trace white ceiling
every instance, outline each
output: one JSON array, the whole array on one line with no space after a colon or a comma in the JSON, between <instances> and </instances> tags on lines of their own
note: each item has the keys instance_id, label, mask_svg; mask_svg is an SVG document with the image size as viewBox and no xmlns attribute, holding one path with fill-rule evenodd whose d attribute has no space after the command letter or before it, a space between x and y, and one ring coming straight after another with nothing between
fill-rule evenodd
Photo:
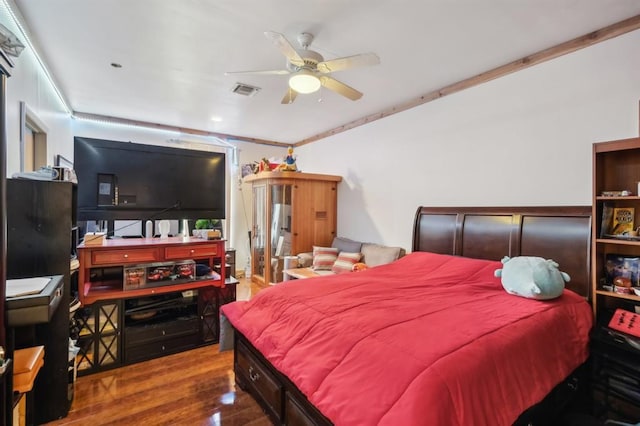
<instances>
[{"instance_id":1,"label":"white ceiling","mask_svg":"<svg viewBox=\"0 0 640 426\"><path fill-rule=\"evenodd\" d=\"M640 14L640 0L219 0L14 0L40 53L73 111L288 143L293 143L412 100L432 91L620 21ZM300 95L292 105L280 104L288 83L285 75L225 75L226 71L285 69L285 56L262 34L268 30L282 33L296 46L298 33L309 32L316 36L310 48L328 59L374 51L382 60L379 65L336 72L332 76L365 93L361 99L355 102L326 90L311 95ZM250 98L230 92L236 81L260 87L262 91ZM119 70L109 65L113 62L123 65ZM221 122L211 121L213 115L222 118Z\"/></svg>"}]
</instances>

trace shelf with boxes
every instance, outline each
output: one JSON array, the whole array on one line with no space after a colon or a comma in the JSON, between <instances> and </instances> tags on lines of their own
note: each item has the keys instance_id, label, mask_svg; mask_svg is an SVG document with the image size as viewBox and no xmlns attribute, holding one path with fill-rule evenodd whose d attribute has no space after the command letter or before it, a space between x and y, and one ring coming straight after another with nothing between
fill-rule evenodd
<instances>
[{"instance_id":1,"label":"shelf with boxes","mask_svg":"<svg viewBox=\"0 0 640 426\"><path fill-rule=\"evenodd\" d=\"M640 238L637 232L637 227L640 223L640 197L636 191L640 177L640 138L612 141L593 144L593 235L594 239L592 248L593 304L594 313L599 324L607 324L616 308L623 308L634 312L640 304L640 281L639 277L640 261Z\"/></svg>"},{"instance_id":2,"label":"shelf with boxes","mask_svg":"<svg viewBox=\"0 0 640 426\"><path fill-rule=\"evenodd\" d=\"M174 262L158 262L146 264L138 264L123 267L123 286L124 290L131 290L186 283L196 280L220 280L221 278L219 274L206 264L197 263L193 260L185 260Z\"/></svg>"},{"instance_id":3,"label":"shelf with boxes","mask_svg":"<svg viewBox=\"0 0 640 426\"><path fill-rule=\"evenodd\" d=\"M99 245L78 245L80 265L78 288L80 301L85 305L101 300L114 299L185 290L209 286L225 286L225 272L223 267L219 272L213 271L214 267L222 263L225 257L224 240L211 241L194 238L172 237L164 239L106 239ZM203 273L197 274L199 269L203 269Z\"/></svg>"}]
</instances>

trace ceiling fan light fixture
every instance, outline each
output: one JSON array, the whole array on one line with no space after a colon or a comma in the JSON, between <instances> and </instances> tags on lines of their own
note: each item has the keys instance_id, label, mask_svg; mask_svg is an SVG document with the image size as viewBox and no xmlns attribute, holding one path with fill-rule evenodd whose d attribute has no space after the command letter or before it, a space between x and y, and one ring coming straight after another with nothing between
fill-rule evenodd
<instances>
[{"instance_id":1,"label":"ceiling fan light fixture","mask_svg":"<svg viewBox=\"0 0 640 426\"><path fill-rule=\"evenodd\" d=\"M320 89L321 83L317 76L315 76L312 72L303 69L292 75L289 79L289 87L299 93L305 94L312 93Z\"/></svg>"}]
</instances>

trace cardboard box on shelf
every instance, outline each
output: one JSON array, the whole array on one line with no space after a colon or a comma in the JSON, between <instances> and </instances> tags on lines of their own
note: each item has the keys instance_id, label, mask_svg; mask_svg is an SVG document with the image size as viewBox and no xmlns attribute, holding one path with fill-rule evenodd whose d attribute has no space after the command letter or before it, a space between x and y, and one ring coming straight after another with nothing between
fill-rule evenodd
<instances>
[{"instance_id":1,"label":"cardboard box on shelf","mask_svg":"<svg viewBox=\"0 0 640 426\"><path fill-rule=\"evenodd\" d=\"M614 279L618 277L628 278L631 282L632 286L637 287L639 283L640 257L636 257L616 254L606 254L605 272L606 282L609 284L613 284Z\"/></svg>"},{"instance_id":2,"label":"cardboard box on shelf","mask_svg":"<svg viewBox=\"0 0 640 426\"><path fill-rule=\"evenodd\" d=\"M134 265L132 266L124 267L124 281L123 279L124 286L124 290L128 290L135 289L142 287L146 284L146 265Z\"/></svg>"}]
</instances>

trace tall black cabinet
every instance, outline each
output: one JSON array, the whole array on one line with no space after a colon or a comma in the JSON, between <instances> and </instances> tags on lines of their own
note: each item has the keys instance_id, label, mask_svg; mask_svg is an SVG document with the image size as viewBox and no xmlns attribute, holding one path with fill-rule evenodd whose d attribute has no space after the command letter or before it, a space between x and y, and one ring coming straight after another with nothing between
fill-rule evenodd
<instances>
[{"instance_id":1,"label":"tall black cabinet","mask_svg":"<svg viewBox=\"0 0 640 426\"><path fill-rule=\"evenodd\" d=\"M41 424L67 416L73 394L70 392L68 371L69 335L70 264L73 193L73 184L69 182L46 181L19 179L7 179L7 279L51 275L62 275L64 279L64 292L59 305L49 323L18 327L10 331L14 340L16 349L37 345L45 345L45 362L36 379L33 390L33 399L35 410L35 424Z\"/></svg>"},{"instance_id":2,"label":"tall black cabinet","mask_svg":"<svg viewBox=\"0 0 640 426\"><path fill-rule=\"evenodd\" d=\"M7 343L5 330L6 326L5 318L6 270L6 155L7 150L6 119L6 82L14 65L4 51L0 48L0 302L0 347L6 350ZM12 363L10 357L0 369L0 425L5 426L12 423Z\"/></svg>"}]
</instances>

